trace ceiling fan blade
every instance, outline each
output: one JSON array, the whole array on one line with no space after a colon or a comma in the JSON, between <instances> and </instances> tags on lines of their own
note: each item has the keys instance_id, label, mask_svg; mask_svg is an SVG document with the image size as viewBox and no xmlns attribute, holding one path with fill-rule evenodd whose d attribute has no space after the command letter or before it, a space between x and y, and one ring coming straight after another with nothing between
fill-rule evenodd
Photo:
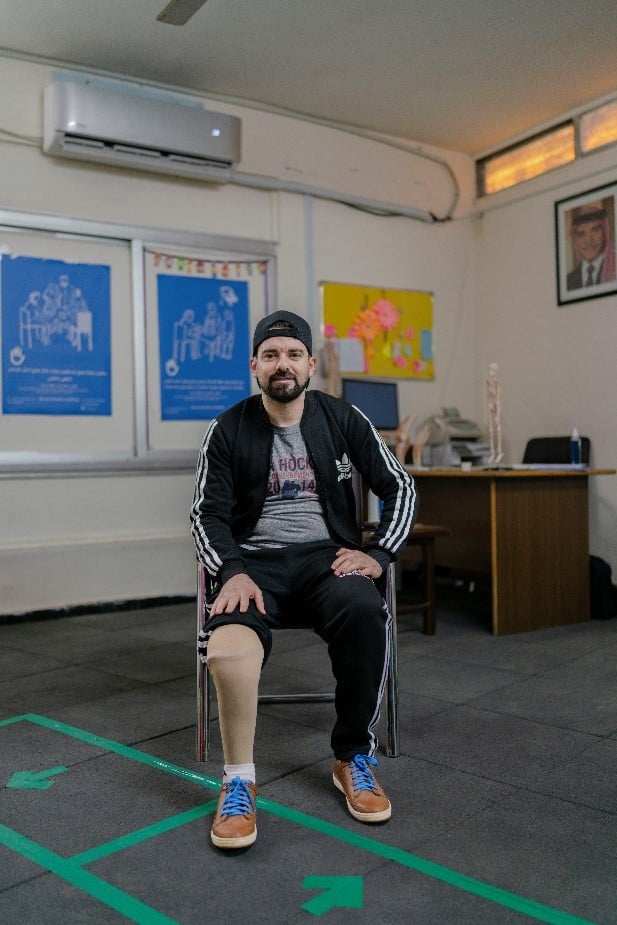
<instances>
[{"instance_id":1,"label":"ceiling fan blade","mask_svg":"<svg viewBox=\"0 0 617 925\"><path fill-rule=\"evenodd\" d=\"M206 0L171 0L156 18L159 21L167 24L180 25L186 24L191 17L205 4Z\"/></svg>"}]
</instances>

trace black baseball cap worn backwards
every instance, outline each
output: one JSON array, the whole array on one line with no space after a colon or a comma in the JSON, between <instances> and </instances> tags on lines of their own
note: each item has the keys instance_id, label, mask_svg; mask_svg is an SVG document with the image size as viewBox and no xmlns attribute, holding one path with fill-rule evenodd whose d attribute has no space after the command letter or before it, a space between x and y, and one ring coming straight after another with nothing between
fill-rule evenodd
<instances>
[{"instance_id":1,"label":"black baseball cap worn backwards","mask_svg":"<svg viewBox=\"0 0 617 925\"><path fill-rule=\"evenodd\" d=\"M253 356L255 356L261 343L271 337L283 336L297 339L306 347L310 356L312 356L312 331L306 320L294 313L284 310L278 310L260 320L256 326L253 338Z\"/></svg>"}]
</instances>

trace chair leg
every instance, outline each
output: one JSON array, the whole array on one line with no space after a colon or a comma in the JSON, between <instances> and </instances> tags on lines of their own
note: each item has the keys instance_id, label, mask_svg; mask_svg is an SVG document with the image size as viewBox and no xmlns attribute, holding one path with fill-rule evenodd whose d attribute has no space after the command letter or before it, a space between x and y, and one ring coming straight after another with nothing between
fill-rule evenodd
<instances>
[{"instance_id":1,"label":"chair leg","mask_svg":"<svg viewBox=\"0 0 617 925\"><path fill-rule=\"evenodd\" d=\"M212 687L211 676L207 666L204 663L205 685L204 720L204 761L208 760L210 748L210 730L211 718L212 696Z\"/></svg>"},{"instance_id":2,"label":"chair leg","mask_svg":"<svg viewBox=\"0 0 617 925\"><path fill-rule=\"evenodd\" d=\"M392 618L390 646L388 665L386 700L386 714L387 736L386 753L388 757L397 757L399 753L398 738L398 677L397 654L397 621L395 583L396 577L393 563L389 568L389 573L386 591L386 602Z\"/></svg>"},{"instance_id":3,"label":"chair leg","mask_svg":"<svg viewBox=\"0 0 617 925\"><path fill-rule=\"evenodd\" d=\"M432 540L423 546L423 559L424 575L426 607L424 613L423 630L424 634L435 635L435 587L434 544Z\"/></svg>"},{"instance_id":4,"label":"chair leg","mask_svg":"<svg viewBox=\"0 0 617 925\"><path fill-rule=\"evenodd\" d=\"M209 673L206 665L202 660L199 654L197 654L197 665L196 676L197 680L196 699L196 762L204 762L208 759L209 743L210 703L210 684ZM206 584L205 573L203 567L198 567L197 596L197 639L201 630L205 603Z\"/></svg>"},{"instance_id":5,"label":"chair leg","mask_svg":"<svg viewBox=\"0 0 617 925\"><path fill-rule=\"evenodd\" d=\"M209 698L209 680L206 676L206 667L198 654L197 659L197 700L196 745L196 762L203 762L207 760L209 729L209 711L207 702Z\"/></svg>"}]
</instances>

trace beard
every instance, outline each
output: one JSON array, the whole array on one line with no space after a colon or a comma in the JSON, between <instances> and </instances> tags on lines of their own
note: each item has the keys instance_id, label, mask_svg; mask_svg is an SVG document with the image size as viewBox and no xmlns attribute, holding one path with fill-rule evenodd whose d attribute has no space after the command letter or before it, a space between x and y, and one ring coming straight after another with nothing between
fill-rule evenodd
<instances>
[{"instance_id":1,"label":"beard","mask_svg":"<svg viewBox=\"0 0 617 925\"><path fill-rule=\"evenodd\" d=\"M284 374L274 374L265 382L257 378L257 383L262 392L271 399L280 403L290 403L299 397L308 387L310 380L309 376L302 384L292 373Z\"/></svg>"}]
</instances>

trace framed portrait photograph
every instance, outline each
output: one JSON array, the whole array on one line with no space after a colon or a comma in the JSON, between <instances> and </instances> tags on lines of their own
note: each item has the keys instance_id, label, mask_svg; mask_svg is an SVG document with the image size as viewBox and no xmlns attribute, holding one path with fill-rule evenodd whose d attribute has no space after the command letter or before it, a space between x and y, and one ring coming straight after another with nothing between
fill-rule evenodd
<instances>
[{"instance_id":1,"label":"framed portrait photograph","mask_svg":"<svg viewBox=\"0 0 617 925\"><path fill-rule=\"evenodd\" d=\"M616 184L600 187L555 203L555 230L556 240L558 305L606 296L617 291L616 253L615 246L615 220L617 188Z\"/></svg>"}]
</instances>

